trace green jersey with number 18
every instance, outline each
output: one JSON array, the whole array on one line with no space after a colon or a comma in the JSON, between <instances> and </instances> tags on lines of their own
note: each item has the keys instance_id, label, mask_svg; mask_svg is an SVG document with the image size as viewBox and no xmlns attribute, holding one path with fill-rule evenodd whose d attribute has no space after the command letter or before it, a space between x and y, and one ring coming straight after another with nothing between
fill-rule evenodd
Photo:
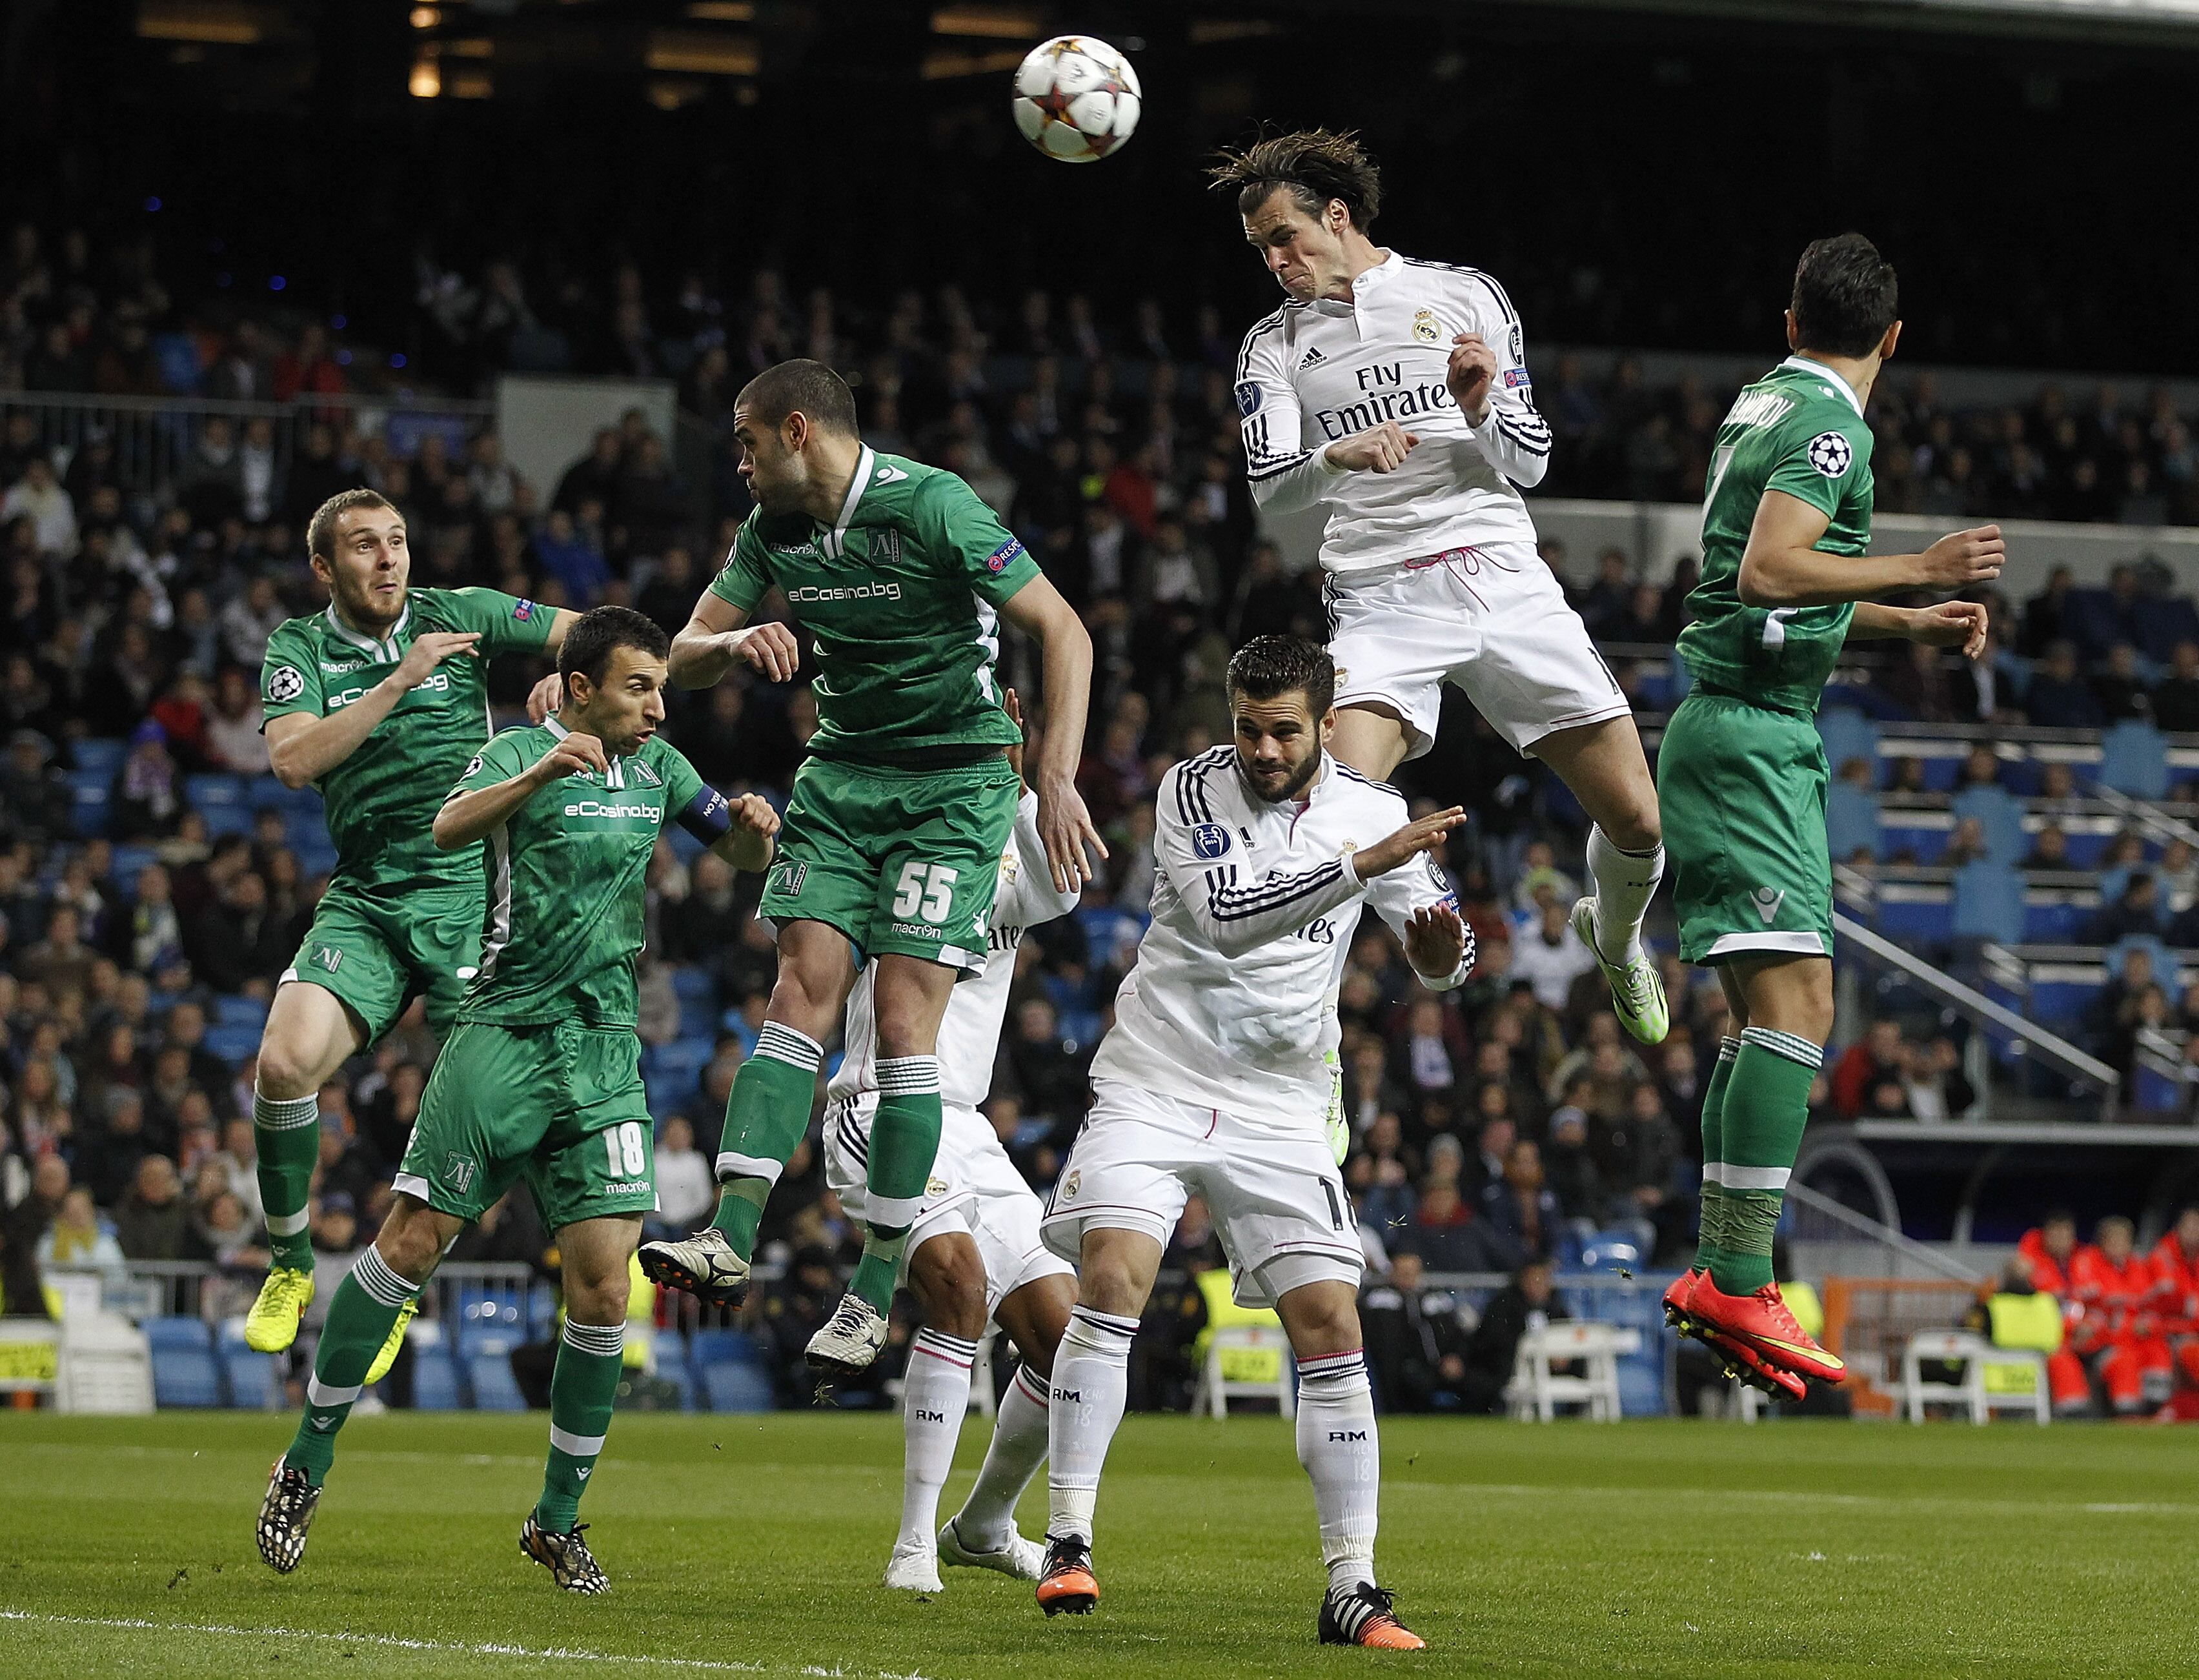
<instances>
[{"instance_id":1,"label":"green jersey with number 18","mask_svg":"<svg viewBox=\"0 0 2199 1680\"><path fill-rule=\"evenodd\" d=\"M454 655L441 660L345 760L318 779L328 826L338 854L336 879L382 896L430 886L478 890L478 860L437 849L429 830L448 788L490 737L492 726L486 680L487 656L500 651L541 650L555 616L554 609L484 588L410 590L405 610L385 637L371 637L346 624L334 607L280 624L268 639L260 694L266 720L293 714L328 716L359 700L396 669L418 636L431 633L479 633L476 656Z\"/></svg>"},{"instance_id":2,"label":"green jersey with number 18","mask_svg":"<svg viewBox=\"0 0 2199 1680\"><path fill-rule=\"evenodd\" d=\"M1040 574L1021 544L966 484L953 473L874 451L864 446L845 501L831 525L802 514L750 513L710 592L746 612L774 585L784 590L795 619L813 635L820 675L813 687L820 725L809 749L818 757L849 762L918 767L974 761L1020 740L1020 731L1005 711L992 668L998 652L997 609Z\"/></svg>"},{"instance_id":3,"label":"green jersey with number 18","mask_svg":"<svg viewBox=\"0 0 2199 1680\"><path fill-rule=\"evenodd\" d=\"M1766 490L1798 497L1825 514L1831 522L1814 545L1819 552L1858 557L1868 551L1873 499L1872 435L1854 390L1832 369L1798 354L1741 391L1717 434L1702 511L1702 579L1688 600L1695 618L1678 638L1677 650L1694 677L1754 703L1778 710L1814 712L1847 635L1853 604L1769 609L1745 605L1738 595L1739 569L1759 505Z\"/></svg>"}]
</instances>

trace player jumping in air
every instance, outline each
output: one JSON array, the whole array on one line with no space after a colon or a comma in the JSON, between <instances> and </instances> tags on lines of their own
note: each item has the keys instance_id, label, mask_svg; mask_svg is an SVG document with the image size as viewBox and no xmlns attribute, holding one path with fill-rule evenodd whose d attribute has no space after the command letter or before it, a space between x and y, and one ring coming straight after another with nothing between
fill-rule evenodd
<instances>
[{"instance_id":1,"label":"player jumping in air","mask_svg":"<svg viewBox=\"0 0 2199 1680\"><path fill-rule=\"evenodd\" d=\"M1771 1269L1772 1236L1806 1121L1809 1094L1834 1018L1832 877L1826 835L1827 764L1813 718L1824 685L1848 640L1902 639L1978 656L1986 635L1986 608L1958 600L1919 610L1877 604L1869 598L1899 590L1957 591L1992 581L2005 557L1998 526L1954 532L1918 554L1869 557L1873 435L1864 411L1877 375L1899 339L1895 272L1864 237L1851 234L1812 243L1799 262L1785 325L1793 355L1741 394L1716 435L1702 518L1703 575L1677 647L1695 681L1663 736L1657 777L1672 861L1683 959L1717 970L1733 1021L1706 1093L1700 1245L1694 1266L1666 1292L1668 1316L1729 1356L1740 1376L1796 1397L1808 1380L1839 1381L1844 1366L1803 1331L1784 1305Z\"/></svg>"},{"instance_id":2,"label":"player jumping in air","mask_svg":"<svg viewBox=\"0 0 2199 1680\"><path fill-rule=\"evenodd\" d=\"M1041 1230L1050 1248L1078 1263L1080 1298L1053 1363L1047 1555L1036 1596L1047 1614L1089 1613L1100 1596L1091 1548L1100 1468L1125 1405L1128 1355L1167 1242L1191 1193L1204 1197L1228 1259L1237 1301L1277 1310L1298 1362L1297 1450L1313 1485L1327 1588L1317 1619L1321 1642L1419 1649L1425 1642L1400 1625L1373 1572L1379 1477L1379 1444L1356 1299L1365 1262L1327 1128L1338 987L1362 904L1368 901L1400 936L1424 985L1455 989L1472 970L1473 941L1440 876L1420 858L1463 818L1458 808L1408 822L1403 798L1333 758L1334 666L1319 646L1294 637L1263 636L1237 652L1228 670L1235 741L1170 769L1158 790L1152 919L1093 1067L1094 1103L1053 1193Z\"/></svg>"},{"instance_id":3,"label":"player jumping in air","mask_svg":"<svg viewBox=\"0 0 2199 1680\"><path fill-rule=\"evenodd\" d=\"M777 926L779 971L756 1048L735 1076L718 1162L721 1202L713 1223L686 1240L645 1244L641 1260L650 1278L722 1304L743 1300L764 1202L810 1122L816 1072L861 961L876 960L873 1006L878 1105L867 1144L865 1252L838 1310L808 1345L810 1361L825 1371L860 1371L876 1359L910 1228L922 1211L943 1123L936 1035L954 982L984 968L992 900L1015 822L1020 779L1005 755L1023 733L1004 709L993 672L1001 617L1041 642L1047 719L1036 770L1037 825L1054 884L1065 893L1090 877L1085 847L1106 855L1073 781L1083 734L1093 656L1082 622L984 504L954 475L874 451L860 440L852 392L828 366L801 359L766 370L736 399L735 432L756 507L672 650L674 682L705 687L742 660L777 680L792 677L798 662L793 634L781 623L744 627L759 600L776 585L815 643L819 728L790 791L781 850L758 909Z\"/></svg>"},{"instance_id":4,"label":"player jumping in air","mask_svg":"<svg viewBox=\"0 0 2199 1680\"><path fill-rule=\"evenodd\" d=\"M576 615L482 588L411 590L405 521L377 492L359 488L330 498L308 523L310 563L332 598L322 613L283 622L269 638L261 685L271 767L288 787L318 786L339 861L302 945L279 983L259 1051L253 1107L259 1175L271 1251L271 1271L245 1323L248 1345L266 1353L289 1349L314 1292L307 1199L319 1148L318 1091L349 1058L378 1039L421 995L431 1030L443 1035L480 961L483 887L476 859L439 851L429 833L439 800L491 735L486 657L505 650L557 654ZM376 1361L369 1382L383 1375L401 1340L409 1306ZM554 676L539 685L528 708L537 719L557 701Z\"/></svg>"},{"instance_id":5,"label":"player jumping in air","mask_svg":"<svg viewBox=\"0 0 2199 1680\"><path fill-rule=\"evenodd\" d=\"M563 1258L565 1321L551 1384L551 1444L542 1496L522 1526L520 1546L568 1591L600 1593L609 1584L575 1525L579 1501L604 1445L621 1373L630 1271L644 1215L655 1209L651 1122L639 1069L635 962L645 940L645 871L662 831L678 822L739 870L767 866L779 819L756 795L730 804L656 732L662 720L668 640L656 623L624 607L601 607L579 618L562 647L563 714L494 737L465 768L432 822L433 843L485 872L487 918L480 965L423 1095L418 1118L395 1177L396 1204L372 1246L364 1251L331 1302L295 1439L275 1467L256 1528L262 1558L280 1572L298 1566L341 1428L360 1393L370 1364L454 1238L524 1176Z\"/></svg>"},{"instance_id":6,"label":"player jumping in air","mask_svg":"<svg viewBox=\"0 0 2199 1680\"><path fill-rule=\"evenodd\" d=\"M1433 744L1444 683L1455 684L1517 750L1547 761L1593 820L1586 857L1594 891L1573 907L1573 928L1605 968L1619 1019L1642 1042L1661 1041L1670 1024L1662 983L1640 940L1642 917L1664 870L1657 796L1627 701L1537 549L1535 529L1519 492L1543 478L1552 435L1532 403L1520 321L1501 287L1482 271L1410 259L1372 242L1368 230L1381 203L1378 168L1351 136L1316 130L1260 140L1211 171L1216 186L1234 190L1245 236L1290 298L1245 336L1235 384L1248 478L1260 509L1280 514L1324 505L1330 510L1321 549L1338 682L1334 755L1379 780Z\"/></svg>"},{"instance_id":7,"label":"player jumping in air","mask_svg":"<svg viewBox=\"0 0 2199 1680\"><path fill-rule=\"evenodd\" d=\"M1070 913L1078 892L1056 887L1036 829L1037 798L1022 793L1012 846L1003 854L989 923L989 956L982 977L955 988L938 1030L943 1121L940 1150L907 1247L907 1277L925 1315L907 1368L904 1416L906 1464L901 1525L884 1578L887 1587L936 1593L940 1560L1037 1579L1043 1549L1016 1531L1014 1507L1047 1453L1048 1381L1076 1292L1070 1267L1047 1249L1038 1235L1042 1205L1017 1170L980 1106L988 1094L1021 941L1027 929ZM844 1060L831 1084L825 1130L827 1181L851 1219L865 1218L866 1158L878 1104L872 1005L876 963L859 978L847 1006ZM999 1323L1023 1356L996 1413L993 1440L977 1480L960 1513L935 1535L936 1511L968 1406L973 1361L988 1320ZM1004 696L1010 717L1021 720L1013 691ZM1008 757L1020 774L1023 750L1012 747Z\"/></svg>"}]
</instances>

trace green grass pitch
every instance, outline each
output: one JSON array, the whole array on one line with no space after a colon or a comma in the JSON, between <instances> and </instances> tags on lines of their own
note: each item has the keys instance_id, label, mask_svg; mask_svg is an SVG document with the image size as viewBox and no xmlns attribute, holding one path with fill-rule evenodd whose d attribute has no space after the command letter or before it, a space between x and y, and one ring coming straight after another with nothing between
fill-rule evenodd
<instances>
[{"instance_id":1,"label":"green grass pitch","mask_svg":"<svg viewBox=\"0 0 2199 1680\"><path fill-rule=\"evenodd\" d=\"M965 1677L1321 1676L1400 1663L1432 1674L1719 1677L2173 1675L2199 1670L2199 1626L2190 1613L2199 1451L2180 1430L1660 1422L1603 1426L1385 1419L1381 1573L1432 1649L1422 1658L1317 1648L1312 1627L1320 1584L1310 1499L1286 1426L1272 1418L1132 1418L1116 1443L1099 1512L1100 1613L1047 1622L1024 1583L953 1571L936 1601L885 1592L878 1583L895 1526L901 1471L897 1419L839 1415L621 1416L582 1511L615 1590L599 1600L561 1595L516 1549L516 1529L538 1487L545 1416L387 1415L349 1426L301 1569L283 1579L258 1562L250 1531L269 1464L289 1433L283 1418L215 1414L107 1420L0 1412L0 1676L320 1677L806 1675ZM943 1508L952 1511L982 1455L984 1430L973 1420ZM1043 1526L1043 1486L1024 1506L1026 1532Z\"/></svg>"}]
</instances>

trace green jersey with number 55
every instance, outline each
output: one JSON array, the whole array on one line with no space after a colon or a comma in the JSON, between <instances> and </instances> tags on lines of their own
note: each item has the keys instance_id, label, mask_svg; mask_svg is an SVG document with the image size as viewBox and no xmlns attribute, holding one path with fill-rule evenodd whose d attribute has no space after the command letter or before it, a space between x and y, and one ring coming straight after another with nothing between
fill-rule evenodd
<instances>
[{"instance_id":1,"label":"green jersey with number 55","mask_svg":"<svg viewBox=\"0 0 2199 1680\"><path fill-rule=\"evenodd\" d=\"M998 640L996 610L1040 574L1035 562L983 501L955 474L863 447L843 507L830 527L803 514L771 516L758 508L744 522L710 592L746 612L775 584L785 592L795 619L812 634L820 674L813 687L820 725L809 749L816 756L860 764L930 768L976 761L1022 739L993 680Z\"/></svg>"},{"instance_id":2,"label":"green jersey with number 55","mask_svg":"<svg viewBox=\"0 0 2199 1680\"><path fill-rule=\"evenodd\" d=\"M1872 434L1854 391L1831 368L1795 355L1741 391L1716 435L1702 510L1702 579L1688 600L1694 619L1678 638L1678 652L1695 679L1774 710L1814 712L1847 635L1853 604L1770 609L1744 605L1738 594L1739 569L1759 505L1767 490L1794 496L1825 513L1830 522L1814 546L1822 553L1861 557L1869 548L1873 498Z\"/></svg>"}]
</instances>

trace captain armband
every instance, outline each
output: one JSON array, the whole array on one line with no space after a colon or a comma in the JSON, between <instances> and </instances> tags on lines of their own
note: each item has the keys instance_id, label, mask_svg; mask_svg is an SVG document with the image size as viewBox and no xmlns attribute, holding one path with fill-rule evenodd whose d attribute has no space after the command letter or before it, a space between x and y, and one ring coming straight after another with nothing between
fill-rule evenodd
<instances>
[{"instance_id":1,"label":"captain armband","mask_svg":"<svg viewBox=\"0 0 2199 1680\"><path fill-rule=\"evenodd\" d=\"M733 826L732 806L724 795L716 790L705 785L677 818L681 827L707 847L723 838Z\"/></svg>"}]
</instances>

